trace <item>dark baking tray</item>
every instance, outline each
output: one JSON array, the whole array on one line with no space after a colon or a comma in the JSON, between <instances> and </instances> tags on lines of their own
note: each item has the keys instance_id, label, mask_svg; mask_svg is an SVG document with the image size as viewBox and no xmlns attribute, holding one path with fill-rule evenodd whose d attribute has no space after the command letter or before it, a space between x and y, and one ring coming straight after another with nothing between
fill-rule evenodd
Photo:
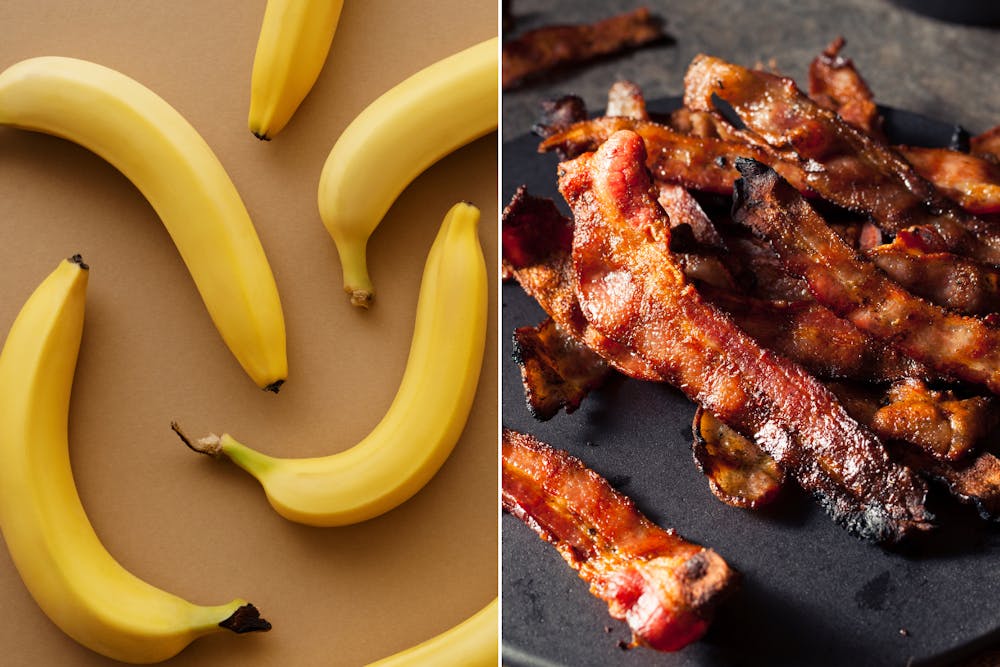
<instances>
[{"instance_id":1,"label":"dark baking tray","mask_svg":"<svg viewBox=\"0 0 1000 667\"><path fill-rule=\"evenodd\" d=\"M518 326L537 323L545 316L514 282L502 286L502 421L505 426L528 432L577 456L635 500L646 516L694 541L714 548L745 576L741 590L722 607L704 639L674 654L619 647L631 637L626 625L609 617L605 603L589 595L587 586L547 543L509 514L502 517L502 663L510 667L559 666L751 666L842 667L942 665L1000 639L1000 530L935 492L929 502L944 526L929 540L892 552L855 538L833 523L806 494L793 490L764 513L730 508L713 498L689 451L694 405L672 387L618 378L586 399L578 412L538 423L525 408L518 368L511 359L511 332ZM556 157L536 154L537 137L525 136L503 145L503 198L508 202L517 186L526 183L533 194L553 197L567 211L555 188ZM886 128L893 142L933 146L949 145L955 127L904 111L885 109ZM678 99L653 101L649 108L665 112L679 105Z\"/></svg>"}]
</instances>

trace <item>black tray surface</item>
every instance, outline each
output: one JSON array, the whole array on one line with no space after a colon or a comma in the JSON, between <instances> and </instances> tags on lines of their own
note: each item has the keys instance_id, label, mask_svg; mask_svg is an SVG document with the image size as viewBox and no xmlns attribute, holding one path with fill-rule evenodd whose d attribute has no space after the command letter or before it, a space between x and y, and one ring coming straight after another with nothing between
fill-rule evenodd
<instances>
[{"instance_id":1,"label":"black tray surface","mask_svg":"<svg viewBox=\"0 0 1000 667\"><path fill-rule=\"evenodd\" d=\"M545 314L514 282L502 286L502 419L504 426L529 433L576 456L633 499L650 519L716 551L744 575L742 588L721 607L705 638L672 655L643 648L624 650L619 645L631 639L627 625L609 617L605 603L590 595L587 585L563 561L556 551L510 514L502 517L502 656L507 667L535 666L596 667L663 665L668 667L767 666L853 667L941 665L1000 639L1000 530L935 492L931 506L943 524L933 538L909 548L889 550L855 538L838 526L806 495L793 489L766 511L752 512L726 506L714 498L692 459L690 425L695 406L670 386L617 378L588 397L577 412L539 423L526 410L518 366L512 360L511 332L517 327L539 322ZM564 211L568 210L555 188L557 158L536 153L538 138L527 134L503 145L503 198L508 202L518 185L527 184L531 194L553 197ZM954 126L901 110L885 109L886 128L893 142L932 146L948 146ZM674 98L650 102L650 110L666 112L680 104Z\"/></svg>"}]
</instances>

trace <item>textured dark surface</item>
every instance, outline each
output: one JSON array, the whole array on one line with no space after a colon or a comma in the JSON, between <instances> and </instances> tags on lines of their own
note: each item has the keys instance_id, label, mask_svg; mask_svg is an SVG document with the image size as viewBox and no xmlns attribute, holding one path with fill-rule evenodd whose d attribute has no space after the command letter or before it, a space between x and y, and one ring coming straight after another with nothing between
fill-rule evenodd
<instances>
[{"instance_id":1,"label":"textured dark surface","mask_svg":"<svg viewBox=\"0 0 1000 667\"><path fill-rule=\"evenodd\" d=\"M513 0L514 33L551 23L591 21L644 5L666 21L666 32L673 37L673 45L660 45L559 72L524 88L503 93L503 134L506 141L528 131L537 116L538 101L560 94L579 94L593 110L604 106L608 86L619 77L638 82L650 99L681 95L683 74L694 55L704 52L745 65L774 62L781 71L803 82L810 60L839 34L848 40L844 54L854 60L881 104L906 109L965 125L970 131L979 132L1000 123L1000 88L996 85L1000 55L1000 30L951 24L913 13L885 0L703 0L683 2L660 0L609 0L583 3L576 0ZM978 0L987 5L997 4L992 0Z\"/></svg>"},{"instance_id":2,"label":"textured dark surface","mask_svg":"<svg viewBox=\"0 0 1000 667\"><path fill-rule=\"evenodd\" d=\"M723 607L707 637L677 654L660 654L644 649L624 651L617 644L630 638L627 626L610 618L605 607L550 546L508 514L502 520L503 649L505 666L562 665L566 667L656 665L699 667L772 665L813 666L952 665L997 642L1000 632L1000 528L980 522L972 512L935 493L930 503L944 527L924 542L891 552L854 538L833 523L811 499L792 489L767 511L754 513L725 506L715 499L692 461L690 423L695 407L671 387L618 378L590 396L576 413L537 423L526 410L508 331L541 320L541 310L514 283L503 286L501 369L504 425L533 435L582 459L635 501L653 521L676 529L683 537L714 548L745 576L743 589ZM536 137L525 136L504 145L503 199L507 202L518 184L527 183L532 194L554 197L566 209L555 190L555 157L535 155ZM917 144L945 144L950 136L950 126L900 111L887 112L887 128L893 140ZM652 110L668 110L679 102L675 99L651 103Z\"/></svg>"}]
</instances>

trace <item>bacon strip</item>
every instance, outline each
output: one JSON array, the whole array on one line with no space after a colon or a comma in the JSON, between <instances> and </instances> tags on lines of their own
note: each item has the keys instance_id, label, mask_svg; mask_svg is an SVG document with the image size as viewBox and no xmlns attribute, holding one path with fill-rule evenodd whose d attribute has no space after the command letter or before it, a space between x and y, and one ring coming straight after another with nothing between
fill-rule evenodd
<instances>
[{"instance_id":1,"label":"bacon strip","mask_svg":"<svg viewBox=\"0 0 1000 667\"><path fill-rule=\"evenodd\" d=\"M708 111L715 109L714 95L731 105L746 126L779 150L793 150L802 158L806 183L821 196L849 210L871 217L883 230L893 234L910 226L927 226L936 230L951 251L995 265L1000 264L1000 225L978 218L964 211L918 174L908 162L890 148L843 121L834 113L820 107L800 92L792 80L740 67L712 57L700 55L691 63L685 78L685 104L695 110Z\"/></svg>"},{"instance_id":2,"label":"bacon strip","mask_svg":"<svg viewBox=\"0 0 1000 667\"><path fill-rule=\"evenodd\" d=\"M669 231L652 193L642 138L632 132L614 134L597 152L560 165L559 188L575 214L573 256L580 307L588 321L604 335L635 352L670 383L737 430L755 439L803 488L817 495L831 515L857 534L885 542L896 542L912 532L928 529L930 517L923 504L926 486L907 469L891 462L878 439L848 416L834 396L805 370L757 344L716 309L703 301L676 266L667 248Z\"/></svg>"},{"instance_id":3,"label":"bacon strip","mask_svg":"<svg viewBox=\"0 0 1000 667\"><path fill-rule=\"evenodd\" d=\"M806 279L818 301L871 335L886 341L908 355L941 373L987 386L994 393L1000 392L1000 331L975 318L954 315L905 291L869 263L861 260L825 223L796 190L766 165L750 160L742 160L736 165L744 177L736 184L733 218L768 239L789 271Z\"/></svg>"},{"instance_id":4,"label":"bacon strip","mask_svg":"<svg viewBox=\"0 0 1000 667\"><path fill-rule=\"evenodd\" d=\"M971 137L970 142L970 152L974 155L994 162L1000 164L1000 124L978 135Z\"/></svg>"},{"instance_id":5,"label":"bacon strip","mask_svg":"<svg viewBox=\"0 0 1000 667\"><path fill-rule=\"evenodd\" d=\"M595 150L616 132L627 130L637 133L645 140L648 148L648 167L657 181L675 184L701 191L729 195L738 174L732 166L738 157L750 157L771 165L790 181L799 185L805 190L809 189L799 165L784 159L769 149L745 143L712 138L698 137L677 132L666 126L653 122L624 117L601 117L576 123L548 137L539 145L539 152L556 151L561 158L568 159Z\"/></svg>"},{"instance_id":6,"label":"bacon strip","mask_svg":"<svg viewBox=\"0 0 1000 667\"><path fill-rule=\"evenodd\" d=\"M646 7L589 24L548 26L527 32L515 39L504 43L502 49L502 89L509 89L535 76L560 66L579 63L660 41L666 37L662 27L662 21L652 15Z\"/></svg>"},{"instance_id":7,"label":"bacon strip","mask_svg":"<svg viewBox=\"0 0 1000 667\"><path fill-rule=\"evenodd\" d=\"M936 185L941 192L959 204L964 209L976 214L1000 213L1000 166L983 158L948 149L904 146L895 147L922 176Z\"/></svg>"},{"instance_id":8,"label":"bacon strip","mask_svg":"<svg viewBox=\"0 0 1000 667\"><path fill-rule=\"evenodd\" d=\"M947 252L937 252L926 246L919 235L903 229L891 243L879 245L865 252L864 256L906 290L939 305L963 314L984 315L1000 311L1000 270Z\"/></svg>"},{"instance_id":9,"label":"bacon strip","mask_svg":"<svg viewBox=\"0 0 1000 667\"><path fill-rule=\"evenodd\" d=\"M809 69L809 95L819 106L836 112L842 119L871 136L880 140L885 139L882 129L882 120L869 87L856 69L852 60L839 54L847 42L839 35L811 63Z\"/></svg>"},{"instance_id":10,"label":"bacon strip","mask_svg":"<svg viewBox=\"0 0 1000 667\"><path fill-rule=\"evenodd\" d=\"M603 384L609 375L610 369L607 363L573 337L563 332L550 317L536 327L520 327L514 331L514 359L520 368L527 405L533 417L543 421L551 418L563 407L567 414L574 412L588 393Z\"/></svg>"},{"instance_id":11,"label":"bacon strip","mask_svg":"<svg viewBox=\"0 0 1000 667\"><path fill-rule=\"evenodd\" d=\"M634 643L663 651L676 651L701 637L708 628L715 605L736 586L738 576L716 552L684 540L672 531L660 528L640 513L630 499L614 490L609 483L566 452L554 449L530 436L504 428L502 451L502 502L505 509L528 525L543 539L554 545L568 564L588 583L592 594L608 603L611 616L627 621L633 633Z\"/></svg>"}]
</instances>

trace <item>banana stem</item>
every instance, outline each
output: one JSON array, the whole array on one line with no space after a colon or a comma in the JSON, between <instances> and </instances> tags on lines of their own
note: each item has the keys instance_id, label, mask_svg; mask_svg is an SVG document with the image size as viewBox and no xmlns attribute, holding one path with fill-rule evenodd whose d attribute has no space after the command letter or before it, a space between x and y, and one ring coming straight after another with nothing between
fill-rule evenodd
<instances>
[{"instance_id":1,"label":"banana stem","mask_svg":"<svg viewBox=\"0 0 1000 667\"><path fill-rule=\"evenodd\" d=\"M251 602L241 606L230 616L226 619L218 623L218 626L229 630L238 634L242 634L250 632L266 632L272 629L271 623L261 617L256 607Z\"/></svg>"},{"instance_id":2,"label":"banana stem","mask_svg":"<svg viewBox=\"0 0 1000 667\"><path fill-rule=\"evenodd\" d=\"M221 439L213 434L200 439L196 441L191 440L182 430L177 422L173 421L170 425L172 429L189 449L198 453L210 456L213 458L221 458L223 454Z\"/></svg>"}]
</instances>

